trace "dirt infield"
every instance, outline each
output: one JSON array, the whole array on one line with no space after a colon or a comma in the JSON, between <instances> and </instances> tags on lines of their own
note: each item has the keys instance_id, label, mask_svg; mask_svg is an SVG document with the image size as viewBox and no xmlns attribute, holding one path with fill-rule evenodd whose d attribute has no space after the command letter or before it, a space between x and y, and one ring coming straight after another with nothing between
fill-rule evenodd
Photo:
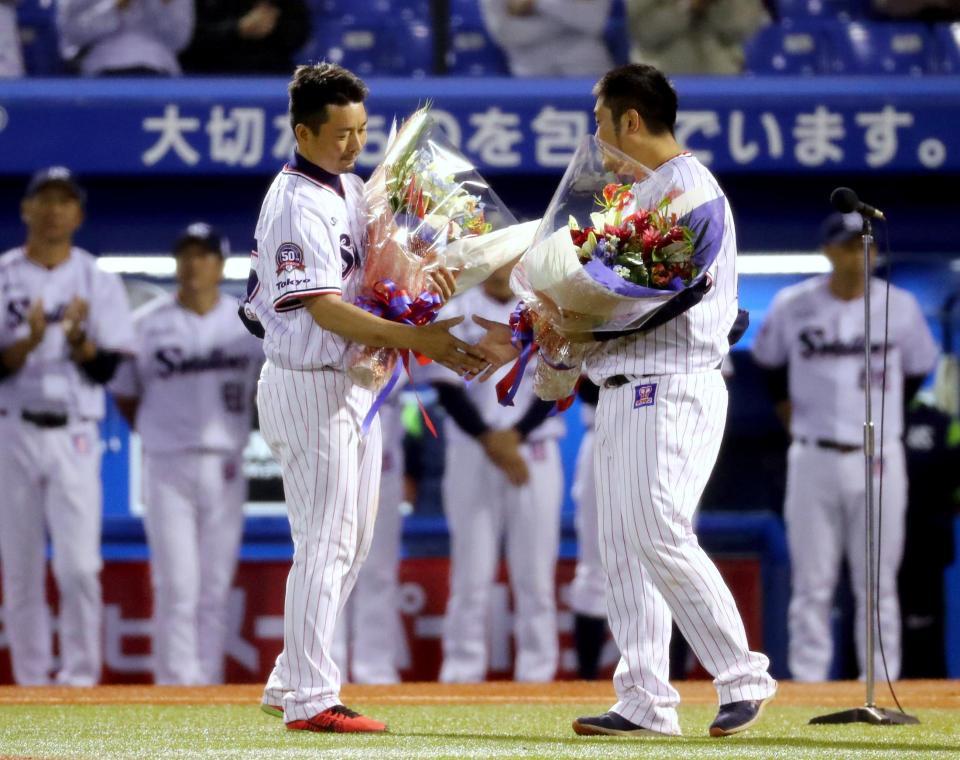
<instances>
[{"instance_id":1,"label":"dirt infield","mask_svg":"<svg viewBox=\"0 0 960 760\"><path fill-rule=\"evenodd\" d=\"M391 686L344 686L343 701L350 703L402 704L507 704L614 702L612 686L609 682L564 681L547 684L522 684L504 681L470 685L454 685L431 683L407 683ZM208 687L162 687L138 686L102 686L88 689L55 687L42 688L6 686L0 687L0 705L75 704L258 704L262 690L262 685L239 685ZM857 682L833 682L818 684L802 684L782 682L777 697L777 703L783 705L838 707L854 707L864 703L864 684ZM905 708L921 708L960 709L960 681L930 681L902 681L895 684L897 695ZM708 680L677 683L683 701L688 704L716 704L716 693ZM877 684L876 694L878 706L893 706L886 684Z\"/></svg>"}]
</instances>

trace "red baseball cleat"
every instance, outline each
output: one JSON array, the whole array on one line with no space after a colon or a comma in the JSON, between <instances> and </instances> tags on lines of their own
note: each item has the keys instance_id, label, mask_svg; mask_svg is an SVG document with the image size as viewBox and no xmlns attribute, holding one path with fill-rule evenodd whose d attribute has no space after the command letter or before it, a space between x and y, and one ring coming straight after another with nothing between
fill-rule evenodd
<instances>
[{"instance_id":1,"label":"red baseball cleat","mask_svg":"<svg viewBox=\"0 0 960 760\"><path fill-rule=\"evenodd\" d=\"M298 730L318 732L353 733L378 733L387 731L387 726L383 723L364 716L342 705L336 705L306 720L297 720L286 723L286 729L291 730Z\"/></svg>"}]
</instances>

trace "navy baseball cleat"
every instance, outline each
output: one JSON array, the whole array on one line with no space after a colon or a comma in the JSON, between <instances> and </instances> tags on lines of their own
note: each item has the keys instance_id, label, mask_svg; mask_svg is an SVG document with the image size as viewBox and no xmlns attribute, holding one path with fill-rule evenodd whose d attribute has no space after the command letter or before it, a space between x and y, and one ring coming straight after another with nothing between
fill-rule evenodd
<instances>
[{"instance_id":1,"label":"navy baseball cleat","mask_svg":"<svg viewBox=\"0 0 960 760\"><path fill-rule=\"evenodd\" d=\"M607 712L600 716L584 717L577 718L572 725L574 732L579 735L645 736L666 736L661 733L633 723L617 713Z\"/></svg>"},{"instance_id":2,"label":"navy baseball cleat","mask_svg":"<svg viewBox=\"0 0 960 760\"><path fill-rule=\"evenodd\" d=\"M718 713L709 730L710 736L715 737L729 736L746 730L753 726L760 718L765 704L770 698L759 700L749 700L733 702L720 706Z\"/></svg>"}]
</instances>

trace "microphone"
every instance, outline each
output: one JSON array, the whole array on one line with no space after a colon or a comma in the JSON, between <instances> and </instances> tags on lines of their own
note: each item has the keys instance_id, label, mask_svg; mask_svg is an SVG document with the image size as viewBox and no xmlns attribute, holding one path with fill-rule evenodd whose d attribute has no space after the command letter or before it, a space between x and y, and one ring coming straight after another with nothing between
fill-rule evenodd
<instances>
[{"instance_id":1,"label":"microphone","mask_svg":"<svg viewBox=\"0 0 960 760\"><path fill-rule=\"evenodd\" d=\"M830 197L830 202L835 209L843 213L847 213L858 212L864 216L880 220L885 220L885 215L878 209L860 201L857 195L852 189L845 187L840 187L833 190Z\"/></svg>"}]
</instances>

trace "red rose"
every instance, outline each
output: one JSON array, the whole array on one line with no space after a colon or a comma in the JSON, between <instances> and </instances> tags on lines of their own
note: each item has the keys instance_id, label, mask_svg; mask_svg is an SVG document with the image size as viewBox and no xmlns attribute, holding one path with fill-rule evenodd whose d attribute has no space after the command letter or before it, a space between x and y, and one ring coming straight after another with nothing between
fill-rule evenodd
<instances>
[{"instance_id":1,"label":"red rose","mask_svg":"<svg viewBox=\"0 0 960 760\"><path fill-rule=\"evenodd\" d=\"M570 231L572 240L575 246L580 247L587 241L589 234L593 228L589 228L582 230L571 229Z\"/></svg>"}]
</instances>

